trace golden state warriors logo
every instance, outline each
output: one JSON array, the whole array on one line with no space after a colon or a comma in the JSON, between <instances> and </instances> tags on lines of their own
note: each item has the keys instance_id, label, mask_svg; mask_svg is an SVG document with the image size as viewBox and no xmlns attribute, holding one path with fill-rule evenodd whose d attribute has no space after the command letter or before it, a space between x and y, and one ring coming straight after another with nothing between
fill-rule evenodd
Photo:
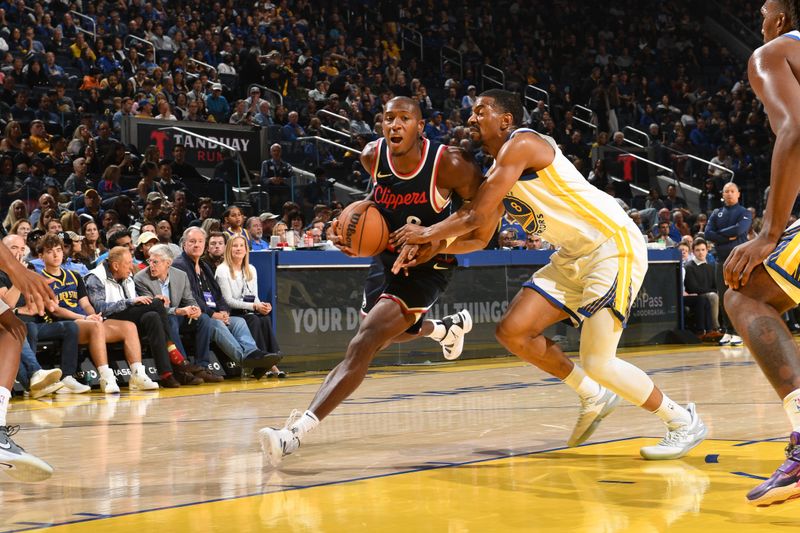
<instances>
[{"instance_id":1,"label":"golden state warriors logo","mask_svg":"<svg viewBox=\"0 0 800 533\"><path fill-rule=\"evenodd\" d=\"M525 230L529 234L542 234L546 229L546 225L544 219L544 215L535 213L533 209L525 202L513 196L506 196L503 201L505 209L508 215Z\"/></svg>"}]
</instances>

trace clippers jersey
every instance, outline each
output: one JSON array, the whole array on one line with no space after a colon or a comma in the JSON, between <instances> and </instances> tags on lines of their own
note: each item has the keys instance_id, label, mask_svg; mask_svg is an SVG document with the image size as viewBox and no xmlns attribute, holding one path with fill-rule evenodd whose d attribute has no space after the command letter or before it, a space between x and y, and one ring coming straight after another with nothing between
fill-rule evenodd
<instances>
[{"instance_id":1,"label":"clippers jersey","mask_svg":"<svg viewBox=\"0 0 800 533\"><path fill-rule=\"evenodd\" d=\"M513 131L509 139L520 133L528 132L538 135L552 146L556 157L548 167L535 173L522 175L507 194L503 201L508 216L521 225L527 233L537 234L560 249L562 255L578 257L586 254L617 234L622 228L631 224L629 217L615 200L589 183L559 149L553 139L526 128Z\"/></svg>"},{"instance_id":2,"label":"clippers jersey","mask_svg":"<svg viewBox=\"0 0 800 533\"><path fill-rule=\"evenodd\" d=\"M377 155L371 173L374 190L372 198L388 225L390 232L394 232L408 223L412 223L424 226L430 226L447 218L450 213L449 206L452 198L442 196L436 186L439 163L447 147L423 138L421 159L416 169L409 174L402 174L394 168L388 148L382 137L377 142ZM380 255L384 263L392 264L397 256L396 251L388 249ZM434 259L442 261L445 256L440 256Z\"/></svg>"}]
</instances>

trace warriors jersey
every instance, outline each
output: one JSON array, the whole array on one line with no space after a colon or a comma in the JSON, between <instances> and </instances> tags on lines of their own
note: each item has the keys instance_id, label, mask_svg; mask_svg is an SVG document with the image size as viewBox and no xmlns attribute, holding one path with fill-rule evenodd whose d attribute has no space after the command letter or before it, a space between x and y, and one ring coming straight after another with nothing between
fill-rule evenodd
<instances>
[{"instance_id":1,"label":"warriors jersey","mask_svg":"<svg viewBox=\"0 0 800 533\"><path fill-rule=\"evenodd\" d=\"M630 224L630 218L613 198L590 184L564 155L550 137L539 135L555 150L555 159L548 167L537 172L521 176L504 199L504 206L508 216L523 227L527 233L534 233L561 249L563 256L581 256L593 250L619 232L621 228ZM527 132L540 135L531 129L523 128L514 131L510 137Z\"/></svg>"},{"instance_id":2,"label":"warriors jersey","mask_svg":"<svg viewBox=\"0 0 800 533\"><path fill-rule=\"evenodd\" d=\"M54 280L50 285L57 298L60 307L82 315L86 314L80 305L79 300L88 295L84 282L79 275L75 272L61 268L58 275L53 275L43 270L43 275L49 279Z\"/></svg>"},{"instance_id":3,"label":"warriors jersey","mask_svg":"<svg viewBox=\"0 0 800 533\"><path fill-rule=\"evenodd\" d=\"M374 190L372 199L387 222L390 232L396 231L408 223L412 223L424 226L430 226L447 218L450 213L450 197L443 197L439 192L436 184L439 165L441 158L446 150L446 146L423 139L421 159L417 167L410 174L403 174L394 167L389 150L383 138L377 141L377 156L371 172ZM387 250L381 257L385 263L393 263L397 254L392 250ZM443 256L437 256L437 260L442 260Z\"/></svg>"}]
</instances>

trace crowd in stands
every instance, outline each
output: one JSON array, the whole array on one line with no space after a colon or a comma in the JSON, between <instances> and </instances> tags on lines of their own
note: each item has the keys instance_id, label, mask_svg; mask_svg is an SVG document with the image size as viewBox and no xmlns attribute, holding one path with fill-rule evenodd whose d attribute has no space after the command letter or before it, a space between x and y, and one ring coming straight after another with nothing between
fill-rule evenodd
<instances>
[{"instance_id":1,"label":"crowd in stands","mask_svg":"<svg viewBox=\"0 0 800 533\"><path fill-rule=\"evenodd\" d=\"M466 123L477 94L494 83L483 76L483 64L503 70L505 87L527 96L525 125L552 136L580 171L597 187L615 196L655 246L689 245L688 257L704 257L692 247L704 239L710 261L724 257L728 227L708 232L727 203L723 189L732 178L748 207L749 227L735 238L751 238L757 231L768 177L771 136L764 111L746 82L744 62L706 35L690 1L622 0L611 5L517 0L446 2L339 2L302 0L203 2L199 0L87 2L80 6L55 0L48 3L0 2L0 204L2 228L23 261L67 287L61 300L65 308L33 331L30 341L62 338L61 357L78 359L73 344L86 344L97 368L107 368L107 355L97 339L128 339L132 323L152 344L162 386L188 385L217 378L202 367L211 344L235 361L269 359L280 350L269 326L270 305L257 300L253 271L243 251L302 244L325 244L325 227L341 207L331 195L331 176L364 189L369 179L357 160L357 150L380 134L382 104L395 95L411 96L423 108L425 137L471 150L484 168L492 162L470 142ZM199 194L209 182L187 160L184 146L162 154L157 147L122 144L125 117L217 123L269 129L270 157L258 168L247 169L268 195L268 204L247 212ZM668 168L681 183L659 191L630 162L632 126L648 135L648 158ZM503 248L548 249L550 244L505 220L496 244ZM56 385L50 374L43 380L34 360L21 370L21 381L40 392ZM141 346L127 341L122 349L142 388L152 387L141 372ZM296 161L313 162L314 180L299 193L291 185ZM194 329L211 331L194 346L197 365L188 361L182 335ZM354 148L339 152L297 140L306 136L329 137ZM721 328L701 307L698 332L709 333ZM683 189L687 184L701 189L699 207L689 208ZM70 363L63 367L63 390L77 390ZM253 373L283 374L277 367L261 365ZM114 392L113 376L105 373L102 388ZM420 33L424 55L407 37ZM530 85L546 90L548 99L526 89ZM649 195L634 194L644 182ZM439 62L445 46L451 59Z\"/></svg>"}]
</instances>

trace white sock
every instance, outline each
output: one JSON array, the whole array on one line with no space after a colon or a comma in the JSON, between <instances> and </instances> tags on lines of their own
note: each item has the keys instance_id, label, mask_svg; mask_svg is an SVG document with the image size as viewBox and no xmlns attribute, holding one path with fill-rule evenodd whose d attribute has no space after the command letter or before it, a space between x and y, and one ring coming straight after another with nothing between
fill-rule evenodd
<instances>
[{"instance_id":1,"label":"white sock","mask_svg":"<svg viewBox=\"0 0 800 533\"><path fill-rule=\"evenodd\" d=\"M0 426L6 426L6 417L10 401L11 395L10 391L4 387L0 386Z\"/></svg>"},{"instance_id":2,"label":"white sock","mask_svg":"<svg viewBox=\"0 0 800 533\"><path fill-rule=\"evenodd\" d=\"M687 410L672 400L663 392L663 398L661 404L657 410L653 412L671 429L687 424L691 423L691 416Z\"/></svg>"},{"instance_id":3,"label":"white sock","mask_svg":"<svg viewBox=\"0 0 800 533\"><path fill-rule=\"evenodd\" d=\"M99 375L102 377L105 377L109 379L113 378L116 382L116 378L113 372L107 364L105 365L101 365L97 367Z\"/></svg>"},{"instance_id":4,"label":"white sock","mask_svg":"<svg viewBox=\"0 0 800 533\"><path fill-rule=\"evenodd\" d=\"M291 427L292 429L297 428L299 435L297 435L301 438L307 433L316 428L319 424L319 419L311 411L307 410L298 420L293 423Z\"/></svg>"},{"instance_id":5,"label":"white sock","mask_svg":"<svg viewBox=\"0 0 800 533\"><path fill-rule=\"evenodd\" d=\"M784 398L783 405L794 431L800 432L800 389L796 389Z\"/></svg>"},{"instance_id":6,"label":"white sock","mask_svg":"<svg viewBox=\"0 0 800 533\"><path fill-rule=\"evenodd\" d=\"M132 374L145 374L145 370L143 364L140 362L133 362L135 363L130 363L130 369L131 367Z\"/></svg>"},{"instance_id":7,"label":"white sock","mask_svg":"<svg viewBox=\"0 0 800 533\"><path fill-rule=\"evenodd\" d=\"M583 399L590 399L601 393L601 386L595 381L586 375L585 371L580 366L575 365L571 373L562 381L571 388Z\"/></svg>"},{"instance_id":8,"label":"white sock","mask_svg":"<svg viewBox=\"0 0 800 533\"><path fill-rule=\"evenodd\" d=\"M427 337L431 338L437 342L441 342L444 338L447 332L446 328L444 324L441 320L429 320L433 325L433 330Z\"/></svg>"}]
</instances>

